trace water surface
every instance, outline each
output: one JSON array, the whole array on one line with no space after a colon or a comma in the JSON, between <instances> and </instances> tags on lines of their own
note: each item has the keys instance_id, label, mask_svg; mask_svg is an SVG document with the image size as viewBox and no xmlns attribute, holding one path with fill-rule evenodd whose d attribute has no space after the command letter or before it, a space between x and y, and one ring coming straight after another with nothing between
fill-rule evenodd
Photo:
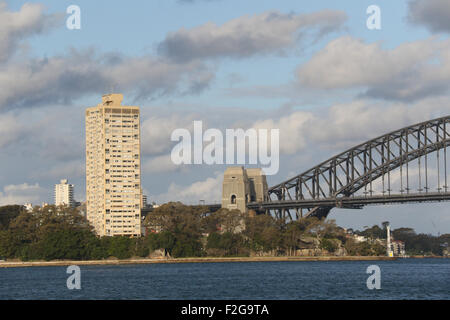
<instances>
[{"instance_id":1,"label":"water surface","mask_svg":"<svg viewBox=\"0 0 450 320\"><path fill-rule=\"evenodd\" d=\"M200 263L94 266L81 266L81 290L68 290L66 284L67 278L66 267L0 268L0 299L297 299L450 299L450 259L400 259L396 261L310 261L264 262ZM381 270L381 290L369 290L365 284L370 275L366 273L367 266L377 264Z\"/></svg>"}]
</instances>

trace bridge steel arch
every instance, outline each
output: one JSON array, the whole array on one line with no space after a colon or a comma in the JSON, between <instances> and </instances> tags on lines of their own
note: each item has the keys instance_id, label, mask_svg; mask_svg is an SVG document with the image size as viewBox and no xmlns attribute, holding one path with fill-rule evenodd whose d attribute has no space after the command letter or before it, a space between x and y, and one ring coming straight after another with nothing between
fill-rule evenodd
<instances>
[{"instance_id":1,"label":"bridge steel arch","mask_svg":"<svg viewBox=\"0 0 450 320\"><path fill-rule=\"evenodd\" d=\"M414 202L439 201L450 200L450 195L447 180L447 148L450 143L450 116L447 116L406 127L383 135L347 150L292 178L274 186L268 189L268 201L257 203L249 203L247 208L262 211L274 211L277 217L293 219L291 210L295 211L296 218L308 216L326 217L332 208L336 207L347 208L360 208L368 204L380 204ZM437 152L437 185L436 192L429 186L429 154ZM409 170L410 162L418 160L418 172L419 188L415 190L410 189L410 180L411 176ZM391 187L391 172L400 168L400 187L399 194L394 193ZM372 187L375 180L381 183L382 190L380 195L375 195ZM363 190L363 196L355 195L359 190Z\"/></svg>"}]
</instances>

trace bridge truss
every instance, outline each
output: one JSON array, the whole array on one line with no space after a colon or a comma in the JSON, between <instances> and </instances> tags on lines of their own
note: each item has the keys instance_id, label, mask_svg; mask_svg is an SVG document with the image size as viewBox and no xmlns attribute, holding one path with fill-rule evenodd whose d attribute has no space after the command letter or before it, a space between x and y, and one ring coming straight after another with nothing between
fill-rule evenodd
<instances>
[{"instance_id":1,"label":"bridge truss","mask_svg":"<svg viewBox=\"0 0 450 320\"><path fill-rule=\"evenodd\" d=\"M291 219L308 216L326 217L333 207L358 209L370 204L387 204L396 203L442 201L450 200L447 169L447 148L450 143L450 115L417 124L394 131L356 146L329 159L303 173L272 187L268 191L268 201L248 204L249 209L274 212L277 217Z\"/></svg>"}]
</instances>

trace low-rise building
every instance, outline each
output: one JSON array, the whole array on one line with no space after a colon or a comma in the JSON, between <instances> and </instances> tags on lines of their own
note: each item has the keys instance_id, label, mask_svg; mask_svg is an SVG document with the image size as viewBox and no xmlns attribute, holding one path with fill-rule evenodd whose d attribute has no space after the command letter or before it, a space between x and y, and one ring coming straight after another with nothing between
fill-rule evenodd
<instances>
[{"instance_id":1,"label":"low-rise building","mask_svg":"<svg viewBox=\"0 0 450 320\"><path fill-rule=\"evenodd\" d=\"M405 247L405 243L402 241L398 240L394 240L392 241L391 242L391 249L392 251L394 256L405 256L406 254Z\"/></svg>"},{"instance_id":2,"label":"low-rise building","mask_svg":"<svg viewBox=\"0 0 450 320\"><path fill-rule=\"evenodd\" d=\"M24 206L26 211L29 212L31 212L33 209L33 205L30 203L26 203Z\"/></svg>"}]
</instances>

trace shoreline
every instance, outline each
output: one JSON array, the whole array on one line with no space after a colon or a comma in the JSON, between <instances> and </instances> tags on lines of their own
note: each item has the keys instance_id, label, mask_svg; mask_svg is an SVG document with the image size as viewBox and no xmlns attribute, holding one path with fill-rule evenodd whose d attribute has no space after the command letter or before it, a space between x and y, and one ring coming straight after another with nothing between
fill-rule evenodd
<instances>
[{"instance_id":1,"label":"shoreline","mask_svg":"<svg viewBox=\"0 0 450 320\"><path fill-rule=\"evenodd\" d=\"M402 257L372 256L282 256L278 257L270 256L265 257L205 257L183 258L146 258L115 260L117 259L105 260L66 260L44 261L28 261L24 262L18 261L0 261L0 268L38 267L53 266L65 266L76 265L80 266L95 265L119 265L142 264L164 264L187 263L213 263L236 262L278 262L301 261L393 261L401 259L449 258L441 256L416 256Z\"/></svg>"},{"instance_id":2,"label":"shoreline","mask_svg":"<svg viewBox=\"0 0 450 320\"><path fill-rule=\"evenodd\" d=\"M65 266L76 265L80 266L91 265L122 265L137 264L186 263L197 263L244 262L277 262L300 261L384 261L398 260L398 257L374 256L345 256L341 257L337 256L287 256L285 257L222 257L174 258L166 258L152 259L148 258L136 259L112 260L72 260L50 261L29 261L25 262L15 261L8 261L0 262L0 268L34 267L57 266Z\"/></svg>"}]
</instances>

